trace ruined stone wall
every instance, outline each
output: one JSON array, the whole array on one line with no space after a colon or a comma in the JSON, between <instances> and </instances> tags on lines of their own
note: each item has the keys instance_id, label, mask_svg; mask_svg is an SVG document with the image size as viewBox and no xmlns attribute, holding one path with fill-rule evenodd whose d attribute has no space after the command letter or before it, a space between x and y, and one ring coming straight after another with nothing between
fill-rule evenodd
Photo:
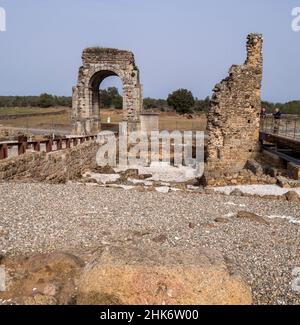
<instances>
[{"instance_id":1,"label":"ruined stone wall","mask_svg":"<svg viewBox=\"0 0 300 325\"><path fill-rule=\"evenodd\" d=\"M139 122L139 114L142 108L142 87L140 83L139 71L136 65L133 53L114 49L94 48L88 48L83 51L82 58L83 64L79 70L77 86L73 88L73 112L74 134L86 134L97 133L100 129L100 124L99 86L104 79L110 76L119 76L123 85L123 120L134 123Z\"/></svg>"},{"instance_id":2,"label":"ruined stone wall","mask_svg":"<svg viewBox=\"0 0 300 325\"><path fill-rule=\"evenodd\" d=\"M262 49L263 43L262 35L256 34L251 34L248 36L247 49L247 59L243 65L233 65L230 69L229 76L220 83L215 86L208 117L208 131L209 139L206 156L207 160L205 174L205 179L216 179L226 175L227 177L241 171L245 166L248 160L254 158L258 153L260 149L259 142L259 134L261 103L261 88L263 65Z\"/></svg>"},{"instance_id":3,"label":"ruined stone wall","mask_svg":"<svg viewBox=\"0 0 300 325\"><path fill-rule=\"evenodd\" d=\"M79 145L73 148L50 153L40 152L28 152L26 154L0 161L0 180L25 180L27 179L39 181L45 181L55 183L64 182L79 177L84 171L97 166L96 161L96 154L99 148L99 144L93 140Z\"/></svg>"}]
</instances>

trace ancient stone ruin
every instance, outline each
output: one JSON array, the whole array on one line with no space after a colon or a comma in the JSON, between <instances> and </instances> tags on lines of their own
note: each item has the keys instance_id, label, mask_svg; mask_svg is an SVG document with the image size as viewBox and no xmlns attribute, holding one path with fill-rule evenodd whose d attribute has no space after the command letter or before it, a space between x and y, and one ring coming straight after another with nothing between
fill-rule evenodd
<instances>
[{"instance_id":1,"label":"ancient stone ruin","mask_svg":"<svg viewBox=\"0 0 300 325\"><path fill-rule=\"evenodd\" d=\"M114 49L100 48L88 48L83 51L82 58L83 64L79 70L78 81L77 86L73 88L73 114L72 118L74 127L74 134L96 134L101 128L100 117L99 92L99 88L102 81L109 76L119 76L123 84L123 111L124 113L123 120L133 125L139 122L139 116L142 106L142 87L140 83L138 66L136 66L134 56L131 52Z\"/></svg>"},{"instance_id":2,"label":"ancient stone ruin","mask_svg":"<svg viewBox=\"0 0 300 325\"><path fill-rule=\"evenodd\" d=\"M262 49L263 42L262 35L256 34L249 34L247 45L247 59L243 65L233 65L230 69L228 77L215 86L211 101L207 127L209 139L206 149L206 160L205 173L199 184L206 186L219 186L245 184L277 184L279 177L287 174L296 180L300 179L299 166L291 163L288 164L288 170L282 173L281 169L287 169L281 158L261 148L259 140L260 130L261 88L263 64ZM139 71L135 64L134 55L130 52L112 49L94 48L88 48L83 51L83 65L79 71L78 84L73 90L73 114L74 132L78 135L62 139L48 139L44 141L30 141L20 140L16 143L0 143L0 159L8 159L8 153L15 150L21 156L11 160L4 161L0 169L0 179L16 179L25 175L43 180L60 180L71 179L85 170L81 162L89 166L95 166L96 145L91 147L92 156L88 155L83 150L83 159L74 159L74 168L68 169L61 167L65 162L72 165L64 152L51 155L54 150L61 151L75 147L80 143L94 139L96 134L101 129L99 97L99 86L104 79L109 76L118 76L122 79L124 89L123 112L123 120L127 122L124 130L140 130L148 133L159 130L159 116L152 112L142 112L142 94L139 78ZM76 155L81 152L79 148L72 151ZM26 157L21 157L25 152L29 152ZM171 149L171 160L175 157ZM53 161L53 168L48 165ZM145 156L150 156L147 150ZM281 179L280 184L286 184ZM90 162L86 161L89 156ZM52 161L49 157L54 157Z\"/></svg>"},{"instance_id":3,"label":"ancient stone ruin","mask_svg":"<svg viewBox=\"0 0 300 325\"><path fill-rule=\"evenodd\" d=\"M261 107L261 87L263 67L263 58L262 53L263 39L261 34L251 34L248 36L247 49L247 59L243 65L233 65L230 69L228 77L215 86L208 117L208 129L209 141L206 156L207 159L205 180L217 179L225 175L228 176L233 175L241 171L246 165L248 160L256 157L260 149L259 142L260 115Z\"/></svg>"}]
</instances>

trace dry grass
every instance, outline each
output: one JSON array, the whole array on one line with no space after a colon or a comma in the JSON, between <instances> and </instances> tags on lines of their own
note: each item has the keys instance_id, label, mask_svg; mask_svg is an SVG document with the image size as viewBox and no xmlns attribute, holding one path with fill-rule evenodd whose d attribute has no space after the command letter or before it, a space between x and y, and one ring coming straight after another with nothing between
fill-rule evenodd
<instances>
[{"instance_id":1,"label":"dry grass","mask_svg":"<svg viewBox=\"0 0 300 325\"><path fill-rule=\"evenodd\" d=\"M0 110L0 116L9 115L18 115L37 114L51 113L55 113L59 110L65 110L65 107L52 107L48 108L28 107L1 107Z\"/></svg>"},{"instance_id":2,"label":"dry grass","mask_svg":"<svg viewBox=\"0 0 300 325\"><path fill-rule=\"evenodd\" d=\"M47 129L56 130L60 129L71 130L71 109L60 107L52 108L47 109L43 108L24 108L17 109L13 108L9 109L0 109L0 115L20 115L13 119L7 120L0 120L0 124L4 126L11 126L11 127ZM175 130L185 131L190 130L196 130L203 131L206 127L206 116L203 114L196 117L197 118L190 119L172 112L166 113L164 112L160 114L159 124L160 130L166 130L170 131ZM111 123L118 123L122 121L123 115L122 110L108 109L101 109L101 120L105 124L110 116ZM24 114L38 114L35 116L24 116ZM53 113L53 114L43 116L42 113ZM64 110L63 114L57 114L60 110ZM1 111L6 112L1 114Z\"/></svg>"},{"instance_id":3,"label":"dry grass","mask_svg":"<svg viewBox=\"0 0 300 325\"><path fill-rule=\"evenodd\" d=\"M71 130L71 109L63 107L57 107L55 108L20 108L16 109L14 108L10 108L0 109L0 114L1 115L16 115L16 118L7 120L0 120L0 124L4 126L11 127L27 128L32 129L32 128L45 129L49 129L53 130L62 129ZM36 114L36 116L26 116L26 114ZM64 114L57 114L63 110ZM5 111L5 113L1 114L1 113ZM44 116L41 114L45 114Z\"/></svg>"},{"instance_id":4,"label":"dry grass","mask_svg":"<svg viewBox=\"0 0 300 325\"><path fill-rule=\"evenodd\" d=\"M196 131L205 131L206 127L207 120L205 115L203 114L198 115L196 118L190 119L184 116L177 114L173 112L161 112L159 119L159 126L160 130L165 130L170 131L174 130L185 131L195 130ZM122 110L106 109L101 111L101 119L103 123L106 123L109 116L111 119L111 123L118 123L122 121L123 115Z\"/></svg>"},{"instance_id":5,"label":"dry grass","mask_svg":"<svg viewBox=\"0 0 300 325\"><path fill-rule=\"evenodd\" d=\"M187 117L179 115L175 113L161 113L160 116L159 122L159 126L160 130L165 130L170 131L174 130L185 131L204 131L206 128L207 121L206 116L202 114L192 119L188 119Z\"/></svg>"}]
</instances>

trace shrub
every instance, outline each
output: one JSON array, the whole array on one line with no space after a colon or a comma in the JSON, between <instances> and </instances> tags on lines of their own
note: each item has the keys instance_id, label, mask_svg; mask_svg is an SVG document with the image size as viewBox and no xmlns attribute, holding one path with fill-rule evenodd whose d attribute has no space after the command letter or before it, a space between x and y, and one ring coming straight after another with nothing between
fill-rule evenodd
<instances>
[{"instance_id":1,"label":"shrub","mask_svg":"<svg viewBox=\"0 0 300 325\"><path fill-rule=\"evenodd\" d=\"M191 112L195 104L195 100L193 96L192 92L186 89L178 89L169 95L167 101L169 106L173 107L178 113L182 114Z\"/></svg>"}]
</instances>

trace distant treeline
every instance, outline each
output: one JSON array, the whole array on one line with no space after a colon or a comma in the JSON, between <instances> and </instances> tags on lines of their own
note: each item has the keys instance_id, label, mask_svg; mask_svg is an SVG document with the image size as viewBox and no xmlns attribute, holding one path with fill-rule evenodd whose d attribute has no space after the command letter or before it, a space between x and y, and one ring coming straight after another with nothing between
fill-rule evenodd
<instances>
[{"instance_id":1,"label":"distant treeline","mask_svg":"<svg viewBox=\"0 0 300 325\"><path fill-rule=\"evenodd\" d=\"M62 96L56 96L45 93L38 96L0 96L0 107L40 107L45 108L59 106L68 107L72 107L72 97ZM121 109L122 105L123 99L116 87L111 87L100 91L100 107ZM300 101L292 101L285 103L274 103L266 101L263 101L261 106L266 108L268 113L274 112L275 108L279 108L284 114L300 114ZM175 109L169 105L167 99L155 99L147 97L148 98L144 98L144 109L151 109L163 111L169 111ZM207 112L209 108L210 98L208 97L202 100L197 98L194 98L193 104L188 111L193 112Z\"/></svg>"},{"instance_id":2,"label":"distant treeline","mask_svg":"<svg viewBox=\"0 0 300 325\"><path fill-rule=\"evenodd\" d=\"M265 101L262 102L262 107L266 108L268 113L272 113L275 109L275 108L279 108L283 114L294 114L299 115L300 113L300 101L292 101L285 103L273 103Z\"/></svg>"},{"instance_id":3,"label":"distant treeline","mask_svg":"<svg viewBox=\"0 0 300 325\"><path fill-rule=\"evenodd\" d=\"M44 93L39 96L0 96L0 107L37 107L46 108L58 106L72 107L72 97L62 96L56 96ZM109 88L104 90L100 90L100 107L121 109L123 100L122 96L119 94L118 89L114 87Z\"/></svg>"},{"instance_id":4,"label":"distant treeline","mask_svg":"<svg viewBox=\"0 0 300 325\"><path fill-rule=\"evenodd\" d=\"M47 108L56 106L60 106L71 107L72 105L72 99L71 97L59 96L55 96L48 94L44 93L39 96L0 96L0 107L38 107Z\"/></svg>"},{"instance_id":5,"label":"distant treeline","mask_svg":"<svg viewBox=\"0 0 300 325\"><path fill-rule=\"evenodd\" d=\"M167 99L155 99L147 97L148 98L144 98L143 104L145 109L156 109L162 111L167 111L174 110L174 108L169 105ZM210 101L210 97L207 97L203 100L196 98L195 97L193 105L190 109L190 112L207 112L209 108ZM187 112L188 113L189 109Z\"/></svg>"},{"instance_id":6,"label":"distant treeline","mask_svg":"<svg viewBox=\"0 0 300 325\"><path fill-rule=\"evenodd\" d=\"M46 108L58 106L72 107L72 97L60 96L56 96L49 94L45 93L38 96L0 96L0 107L39 107ZM116 87L108 87L110 88L100 90L100 107L105 108L109 108L122 109L123 105L123 99ZM144 108L147 110L151 109L155 110L166 111L170 111L174 109L168 105L167 99L154 99L149 97L144 99ZM209 97L202 100L195 98L193 107L191 108L191 112L195 111L198 112L206 112L209 107Z\"/></svg>"}]
</instances>

